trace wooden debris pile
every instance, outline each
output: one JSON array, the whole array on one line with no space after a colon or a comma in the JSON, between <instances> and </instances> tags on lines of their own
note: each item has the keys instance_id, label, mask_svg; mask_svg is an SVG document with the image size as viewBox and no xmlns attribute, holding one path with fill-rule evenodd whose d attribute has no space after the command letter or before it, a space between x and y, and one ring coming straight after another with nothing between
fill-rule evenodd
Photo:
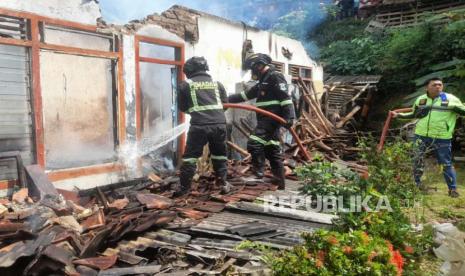
<instances>
[{"instance_id":1,"label":"wooden debris pile","mask_svg":"<svg viewBox=\"0 0 465 276\"><path fill-rule=\"evenodd\" d=\"M270 228L264 224L251 221L238 222L232 221L231 225L221 231L196 227L203 219L229 208L228 204L244 201L252 202L263 193L277 188L270 179L246 182L239 173L243 168L230 166L231 183L234 187L231 194L221 195L218 187L213 186L214 178L201 176L194 186L194 191L188 196L172 199L172 193L179 180L176 176L159 177L151 174L147 180L141 179L122 184L118 187L101 187L77 192L57 191L41 169L35 165L25 168L29 180L26 186L15 193L11 199L0 199L0 272L5 275L171 275L221 274L228 270L242 271L267 270L255 257L244 251L238 251L234 248L247 238L259 241L277 236L285 236L288 232ZM220 248L212 244L211 235L223 237Z\"/></svg>"},{"instance_id":2,"label":"wooden debris pile","mask_svg":"<svg viewBox=\"0 0 465 276\"><path fill-rule=\"evenodd\" d=\"M345 128L346 125L362 107L358 104L358 100L364 93L369 85L366 85L359 90L353 87L353 91L357 91L355 95L350 94L350 98L347 98L347 104L353 104L354 106L343 118L339 117L340 113L334 116L335 106L346 103L346 100L337 98L334 102L327 100L321 104L312 85L307 85L299 78L299 87L302 92L300 101L297 112L299 118L294 126L303 144L307 146L308 150L313 153L318 152L328 160L342 164L356 171L363 173L367 171L366 167L351 161L345 160L354 160L357 153L361 150L355 146L358 139L357 132L352 129ZM296 144L292 144L290 153L294 158L298 158L300 151ZM326 109L321 107L326 105ZM339 91L334 88L333 91Z\"/></svg>"}]
</instances>

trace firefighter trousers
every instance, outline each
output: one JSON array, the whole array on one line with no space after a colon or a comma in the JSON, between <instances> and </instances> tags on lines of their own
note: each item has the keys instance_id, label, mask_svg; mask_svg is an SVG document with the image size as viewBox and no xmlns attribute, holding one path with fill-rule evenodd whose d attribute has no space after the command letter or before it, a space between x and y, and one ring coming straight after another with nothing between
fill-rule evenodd
<instances>
[{"instance_id":1,"label":"firefighter trousers","mask_svg":"<svg viewBox=\"0 0 465 276\"><path fill-rule=\"evenodd\" d=\"M257 127L249 138L247 145L247 151L251 154L252 158L252 164L256 172L263 173L265 166L265 159L268 159L271 167L271 170L274 176L280 179L284 179L284 175L283 156L281 150L279 139L279 134L280 126L268 127L269 128L260 127L259 123Z\"/></svg>"},{"instance_id":2,"label":"firefighter trousers","mask_svg":"<svg viewBox=\"0 0 465 276\"><path fill-rule=\"evenodd\" d=\"M226 138L226 124L212 124L210 125L191 125L188 134L185 152L182 160L183 162L180 171L180 181L182 190L189 190L191 187L191 182L197 168L197 161L202 155L204 146L208 143L212 162L216 177L224 182L226 180L227 172L227 161Z\"/></svg>"}]
</instances>

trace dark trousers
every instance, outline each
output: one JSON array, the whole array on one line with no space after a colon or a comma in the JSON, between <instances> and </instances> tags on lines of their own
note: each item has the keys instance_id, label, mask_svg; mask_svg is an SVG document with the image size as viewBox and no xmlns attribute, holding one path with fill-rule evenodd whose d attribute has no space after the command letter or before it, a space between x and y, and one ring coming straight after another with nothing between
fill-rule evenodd
<instances>
[{"instance_id":1,"label":"dark trousers","mask_svg":"<svg viewBox=\"0 0 465 276\"><path fill-rule=\"evenodd\" d=\"M413 160L414 162L414 178L417 186L421 185L421 177L424 171L424 157L426 153L430 152L434 152L435 155L438 162L443 168L443 175L446 183L449 189L456 189L456 174L455 170L452 165L452 160L451 139L440 139L421 136L417 135L415 138L415 152Z\"/></svg>"},{"instance_id":2,"label":"dark trousers","mask_svg":"<svg viewBox=\"0 0 465 276\"><path fill-rule=\"evenodd\" d=\"M251 154L252 158L252 164L255 170L259 172L263 172L265 165L265 157L270 163L271 169L274 176L281 178L285 177L284 176L283 156L281 150L279 139L279 134L280 126L261 127L259 123L253 133L249 138L247 145L247 151Z\"/></svg>"},{"instance_id":3,"label":"dark trousers","mask_svg":"<svg viewBox=\"0 0 465 276\"><path fill-rule=\"evenodd\" d=\"M190 189L192 179L195 174L197 167L197 159L202 156L204 146L208 143L211 155L212 162L216 177L226 180L227 172L227 162L226 139L226 124L213 124L211 125L191 125L189 129L185 152L183 156L183 162L180 171L180 180L182 189Z\"/></svg>"}]
</instances>

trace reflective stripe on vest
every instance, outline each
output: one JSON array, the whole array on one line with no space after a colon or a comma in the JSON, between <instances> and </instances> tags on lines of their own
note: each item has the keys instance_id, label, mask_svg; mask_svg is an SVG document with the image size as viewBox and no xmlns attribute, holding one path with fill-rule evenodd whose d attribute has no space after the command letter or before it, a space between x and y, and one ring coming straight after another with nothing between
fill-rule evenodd
<instances>
[{"instance_id":1,"label":"reflective stripe on vest","mask_svg":"<svg viewBox=\"0 0 465 276\"><path fill-rule=\"evenodd\" d=\"M260 102L256 102L256 106L258 107L267 106L276 105L280 105L280 101L276 100L271 100L273 101Z\"/></svg>"},{"instance_id":2,"label":"reflective stripe on vest","mask_svg":"<svg viewBox=\"0 0 465 276\"><path fill-rule=\"evenodd\" d=\"M240 93L241 97L246 101L250 100L248 99L246 94L244 91Z\"/></svg>"},{"instance_id":3,"label":"reflective stripe on vest","mask_svg":"<svg viewBox=\"0 0 465 276\"><path fill-rule=\"evenodd\" d=\"M261 102L256 102L255 106L256 105L258 107L268 106L275 105L285 106L286 105L293 104L291 99L288 100L280 101L276 100Z\"/></svg>"},{"instance_id":4,"label":"reflective stripe on vest","mask_svg":"<svg viewBox=\"0 0 465 276\"><path fill-rule=\"evenodd\" d=\"M280 142L274 140L266 141L259 137L254 135L250 135L250 139L255 141L266 146L272 145L276 146L280 146Z\"/></svg>"},{"instance_id":5,"label":"reflective stripe on vest","mask_svg":"<svg viewBox=\"0 0 465 276\"><path fill-rule=\"evenodd\" d=\"M183 158L182 161L186 163L194 164L197 163L198 159L199 158Z\"/></svg>"},{"instance_id":6,"label":"reflective stripe on vest","mask_svg":"<svg viewBox=\"0 0 465 276\"><path fill-rule=\"evenodd\" d=\"M193 105L192 107L188 109L188 113L205 111L208 110L222 110L223 108L217 82L197 82L189 81L190 91L190 93ZM217 104L207 105L199 105L197 97L197 91L202 89L209 90L214 90L216 100Z\"/></svg>"},{"instance_id":7,"label":"reflective stripe on vest","mask_svg":"<svg viewBox=\"0 0 465 276\"><path fill-rule=\"evenodd\" d=\"M227 157L228 156L223 156L211 155L211 159L214 160L226 160L224 161L228 160Z\"/></svg>"}]
</instances>

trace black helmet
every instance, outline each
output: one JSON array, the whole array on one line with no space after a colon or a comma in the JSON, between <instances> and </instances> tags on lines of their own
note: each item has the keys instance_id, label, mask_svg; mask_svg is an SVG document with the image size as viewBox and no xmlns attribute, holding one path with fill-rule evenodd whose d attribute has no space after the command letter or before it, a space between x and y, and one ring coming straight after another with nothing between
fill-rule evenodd
<instances>
[{"instance_id":1,"label":"black helmet","mask_svg":"<svg viewBox=\"0 0 465 276\"><path fill-rule=\"evenodd\" d=\"M183 68L183 71L188 78L194 74L195 73L202 71L208 71L209 69L206 59L203 57L198 57L194 56L186 61Z\"/></svg>"},{"instance_id":2,"label":"black helmet","mask_svg":"<svg viewBox=\"0 0 465 276\"><path fill-rule=\"evenodd\" d=\"M257 53L249 56L245 59L244 66L246 69L251 69L253 70L256 65L260 64L267 65L271 63L272 61L271 57L266 54L258 53Z\"/></svg>"}]
</instances>

